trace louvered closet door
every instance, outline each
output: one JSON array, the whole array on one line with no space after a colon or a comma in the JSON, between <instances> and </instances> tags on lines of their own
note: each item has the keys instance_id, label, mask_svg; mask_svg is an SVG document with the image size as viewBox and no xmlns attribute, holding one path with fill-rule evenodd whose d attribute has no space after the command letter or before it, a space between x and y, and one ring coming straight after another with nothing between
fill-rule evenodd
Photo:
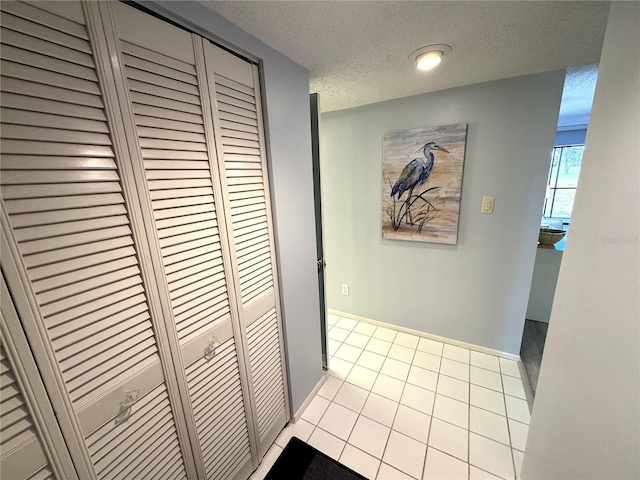
<instances>
[{"instance_id":1,"label":"louvered closet door","mask_svg":"<svg viewBox=\"0 0 640 480\"><path fill-rule=\"evenodd\" d=\"M129 205L124 200L119 160L115 156L81 3L44 2L38 6L2 1L2 200L15 244L38 305L38 321L43 322L92 461L98 478L186 478L185 467L159 355L130 221ZM136 398L129 419L119 424L114 418L128 391Z\"/></svg>"},{"instance_id":2,"label":"louvered closet door","mask_svg":"<svg viewBox=\"0 0 640 480\"><path fill-rule=\"evenodd\" d=\"M39 437L34 427L33 421L26 404L20 387L5 351L4 338L0 338L0 450L0 471L4 478L15 480L29 479L34 480L43 480L54 479L55 477L47 459ZM4 313L0 312L3 316L2 321L4 323Z\"/></svg>"},{"instance_id":3,"label":"louvered closet door","mask_svg":"<svg viewBox=\"0 0 640 480\"><path fill-rule=\"evenodd\" d=\"M75 467L61 433L59 421L61 417L55 414L40 373L30 352L30 348L19 317L5 280L5 273L7 269L6 252L3 252L3 262L0 278L0 475L7 480L40 479L60 479L71 480L83 477Z\"/></svg>"},{"instance_id":4,"label":"louvered closet door","mask_svg":"<svg viewBox=\"0 0 640 480\"><path fill-rule=\"evenodd\" d=\"M257 67L205 41L206 63L211 94L214 100L214 121L220 168L227 207L227 222L230 231L231 247L241 320L246 331L252 388L252 392L255 399L257 424L260 438L260 454L264 454L288 419L288 410L281 324L279 316L274 247L271 226L270 205L262 126Z\"/></svg>"},{"instance_id":5,"label":"louvered closet door","mask_svg":"<svg viewBox=\"0 0 640 480\"><path fill-rule=\"evenodd\" d=\"M249 428L245 408L237 342L234 336L223 252L224 230L220 224L215 180L212 176L215 160L211 116L202 66L203 57L201 39L123 4L112 4L118 37L118 41L137 131L141 169L146 179L145 186L158 247L158 261L162 269L178 344L197 433L197 442L207 479L220 479L247 476L253 470ZM205 356L207 348L215 350Z\"/></svg>"}]
</instances>

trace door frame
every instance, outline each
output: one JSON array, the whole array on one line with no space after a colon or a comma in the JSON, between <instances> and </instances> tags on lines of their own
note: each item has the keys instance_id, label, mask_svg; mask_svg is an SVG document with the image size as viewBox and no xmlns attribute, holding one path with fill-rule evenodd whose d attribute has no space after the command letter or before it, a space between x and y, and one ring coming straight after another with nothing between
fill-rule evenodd
<instances>
[{"instance_id":1,"label":"door frame","mask_svg":"<svg viewBox=\"0 0 640 480\"><path fill-rule=\"evenodd\" d=\"M314 187L314 201L316 236L317 266L318 274L321 339L322 363L323 370L328 370L327 331L327 320L326 295L325 284L326 280L325 275L326 263L324 259L324 248L323 235L324 231L322 209L321 179L320 164L320 141L319 137L320 125L320 99L318 93L311 93L310 98L311 130L312 150L313 183Z\"/></svg>"}]
</instances>

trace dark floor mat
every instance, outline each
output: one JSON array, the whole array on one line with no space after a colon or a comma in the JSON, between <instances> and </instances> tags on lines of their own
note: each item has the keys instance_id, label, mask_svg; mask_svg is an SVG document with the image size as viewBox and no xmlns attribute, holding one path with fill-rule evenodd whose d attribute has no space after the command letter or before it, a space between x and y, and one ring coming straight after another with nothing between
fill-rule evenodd
<instances>
[{"instance_id":1,"label":"dark floor mat","mask_svg":"<svg viewBox=\"0 0 640 480\"><path fill-rule=\"evenodd\" d=\"M367 480L366 478L329 457L296 437L293 436L265 478L265 480Z\"/></svg>"}]
</instances>

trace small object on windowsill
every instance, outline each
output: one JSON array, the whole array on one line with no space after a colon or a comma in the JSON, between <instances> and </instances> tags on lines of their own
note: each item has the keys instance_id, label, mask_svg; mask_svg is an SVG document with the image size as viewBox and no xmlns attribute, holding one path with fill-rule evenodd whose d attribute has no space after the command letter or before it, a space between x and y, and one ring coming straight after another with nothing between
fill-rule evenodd
<instances>
[{"instance_id":1,"label":"small object on windowsill","mask_svg":"<svg viewBox=\"0 0 640 480\"><path fill-rule=\"evenodd\" d=\"M547 217L543 215L541 221L540 228L548 228L555 229L564 230L563 224L563 220L559 218L555 218Z\"/></svg>"},{"instance_id":2,"label":"small object on windowsill","mask_svg":"<svg viewBox=\"0 0 640 480\"><path fill-rule=\"evenodd\" d=\"M566 233L564 230L549 228L541 227L539 233L539 244L542 246L552 247L559 242L565 237Z\"/></svg>"},{"instance_id":3,"label":"small object on windowsill","mask_svg":"<svg viewBox=\"0 0 640 480\"><path fill-rule=\"evenodd\" d=\"M566 246L567 237L565 235L565 238L564 238L553 245L546 245L539 243L538 242L537 249L550 250L561 253L565 250Z\"/></svg>"}]
</instances>

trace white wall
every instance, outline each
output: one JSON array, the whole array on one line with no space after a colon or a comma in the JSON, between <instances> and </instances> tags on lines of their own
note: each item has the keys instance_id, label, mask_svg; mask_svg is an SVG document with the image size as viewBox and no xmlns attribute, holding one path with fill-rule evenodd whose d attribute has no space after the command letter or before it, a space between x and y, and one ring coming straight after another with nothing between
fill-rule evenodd
<instances>
[{"instance_id":1,"label":"white wall","mask_svg":"<svg viewBox=\"0 0 640 480\"><path fill-rule=\"evenodd\" d=\"M554 248L542 247L539 246L536 253L532 280L526 313L526 319L548 323L550 318L553 301L556 288L559 271L562 259L563 251Z\"/></svg>"},{"instance_id":2,"label":"white wall","mask_svg":"<svg viewBox=\"0 0 640 480\"><path fill-rule=\"evenodd\" d=\"M142 5L173 18L179 17L193 28L202 29L210 33L227 46L238 47L260 59L267 106L266 117L268 132L267 148L270 152L270 167L274 220L278 253L281 294L286 333L293 411L297 410L322 376L318 288L316 268L315 231L311 148L308 71L285 56L269 47L217 14L198 3L173 1L149 2L141 1Z\"/></svg>"},{"instance_id":3,"label":"white wall","mask_svg":"<svg viewBox=\"0 0 640 480\"><path fill-rule=\"evenodd\" d=\"M357 108L323 114L321 128L321 165L324 213L328 308L334 309L514 354L519 353L531 281L551 150L553 146L564 77L563 70L492 82L394 100ZM381 174L382 138L385 131L451 124L468 122L467 150L464 169L458 245L454 246L387 240L381 238ZM495 196L494 215L481 215L480 209L483 196ZM342 283L350 284L350 296L341 295Z\"/></svg>"},{"instance_id":4,"label":"white wall","mask_svg":"<svg viewBox=\"0 0 640 480\"><path fill-rule=\"evenodd\" d=\"M611 9L601 60L598 80L572 219L571 232L562 262L536 395L522 472L522 479L639 479L640 475L640 215L639 207L640 153L640 4L636 2L613 2Z\"/></svg>"}]
</instances>

